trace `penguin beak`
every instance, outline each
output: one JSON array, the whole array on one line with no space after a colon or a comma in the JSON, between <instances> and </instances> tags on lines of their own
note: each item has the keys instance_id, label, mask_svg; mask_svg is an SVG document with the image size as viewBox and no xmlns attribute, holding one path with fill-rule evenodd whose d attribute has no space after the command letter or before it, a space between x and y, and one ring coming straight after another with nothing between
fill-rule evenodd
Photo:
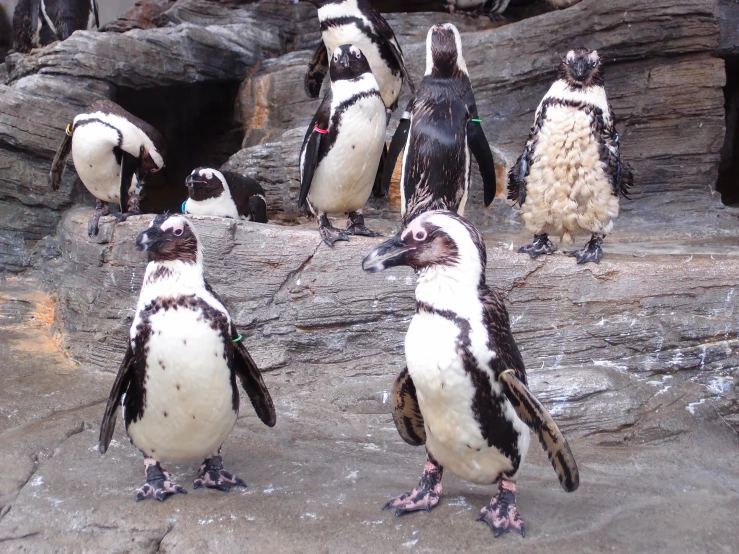
<instances>
[{"instance_id":1,"label":"penguin beak","mask_svg":"<svg viewBox=\"0 0 739 554\"><path fill-rule=\"evenodd\" d=\"M207 181L200 180L195 177L196 176L189 175L186 179L186 187L190 189L197 188L198 185L205 185Z\"/></svg>"},{"instance_id":2,"label":"penguin beak","mask_svg":"<svg viewBox=\"0 0 739 554\"><path fill-rule=\"evenodd\" d=\"M350 57L349 53L345 52L342 52L341 56L339 57L338 62L342 67L347 68L350 66Z\"/></svg>"},{"instance_id":3,"label":"penguin beak","mask_svg":"<svg viewBox=\"0 0 739 554\"><path fill-rule=\"evenodd\" d=\"M573 78L578 81L584 81L587 76L589 67L588 62L584 59L578 58L571 64L570 68L570 72Z\"/></svg>"},{"instance_id":4,"label":"penguin beak","mask_svg":"<svg viewBox=\"0 0 739 554\"><path fill-rule=\"evenodd\" d=\"M362 262L362 266L363 270L373 273L381 271L388 268L403 265L409 265L408 254L416 249L407 245L401 240L399 236L395 236L377 246L365 256Z\"/></svg>"},{"instance_id":5,"label":"penguin beak","mask_svg":"<svg viewBox=\"0 0 739 554\"><path fill-rule=\"evenodd\" d=\"M135 242L137 249L141 251L156 251L163 244L163 232L157 227L152 227L139 234Z\"/></svg>"}]
</instances>

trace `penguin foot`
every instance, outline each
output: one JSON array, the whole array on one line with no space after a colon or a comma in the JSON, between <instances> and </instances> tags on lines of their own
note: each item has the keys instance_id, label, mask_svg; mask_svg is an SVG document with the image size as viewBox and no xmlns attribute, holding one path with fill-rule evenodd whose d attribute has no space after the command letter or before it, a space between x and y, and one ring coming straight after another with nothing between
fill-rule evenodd
<instances>
[{"instance_id":1,"label":"penguin foot","mask_svg":"<svg viewBox=\"0 0 739 554\"><path fill-rule=\"evenodd\" d=\"M594 234L584 248L568 253L576 258L577 264L582 264L590 262L598 264L602 257L602 247L603 237L599 235Z\"/></svg>"},{"instance_id":2,"label":"penguin foot","mask_svg":"<svg viewBox=\"0 0 739 554\"><path fill-rule=\"evenodd\" d=\"M500 483L498 492L491 500L490 504L482 508L477 521L483 521L489 525L496 537L508 532L514 531L519 533L525 538L525 532L523 520L519 514L515 502L515 498L516 486L514 482L502 479Z\"/></svg>"},{"instance_id":3,"label":"penguin foot","mask_svg":"<svg viewBox=\"0 0 739 554\"><path fill-rule=\"evenodd\" d=\"M198 474L199 478L194 481L193 485L195 489L206 487L228 492L232 486L248 487L242 479L231 473L223 469L222 455L217 455L207 459L200 466Z\"/></svg>"},{"instance_id":4,"label":"penguin foot","mask_svg":"<svg viewBox=\"0 0 739 554\"><path fill-rule=\"evenodd\" d=\"M520 247L518 251L520 253L525 253L529 254L531 258L535 259L541 255L550 255L556 253L556 248L545 233L535 235L534 240L531 244Z\"/></svg>"},{"instance_id":5,"label":"penguin foot","mask_svg":"<svg viewBox=\"0 0 739 554\"><path fill-rule=\"evenodd\" d=\"M356 212L349 212L350 224L347 225L346 233L348 234L370 237L377 237L382 236L382 234L368 229L364 223L364 218L363 214Z\"/></svg>"},{"instance_id":6,"label":"penguin foot","mask_svg":"<svg viewBox=\"0 0 739 554\"><path fill-rule=\"evenodd\" d=\"M140 204L141 196L137 193L130 192L128 198L128 209L124 214L123 212L117 215L118 219L118 222L123 222L129 217L135 215L140 215Z\"/></svg>"},{"instance_id":7,"label":"penguin foot","mask_svg":"<svg viewBox=\"0 0 739 554\"><path fill-rule=\"evenodd\" d=\"M88 223L88 236L92 237L97 235L99 231L99 221L100 217L105 216L110 214L109 207L107 203L96 199L96 206L94 211Z\"/></svg>"},{"instance_id":8,"label":"penguin foot","mask_svg":"<svg viewBox=\"0 0 739 554\"><path fill-rule=\"evenodd\" d=\"M406 513L423 510L429 511L438 504L443 489L441 481L443 474L443 467L439 465L433 459L429 457L422 476L417 487L411 491L403 494L388 502L383 506L383 510L395 509L395 516L400 516Z\"/></svg>"},{"instance_id":9,"label":"penguin foot","mask_svg":"<svg viewBox=\"0 0 739 554\"><path fill-rule=\"evenodd\" d=\"M319 232L323 240L329 247L333 247L334 243L338 241L348 241L349 239L348 235L343 231L332 226L328 218L324 213L319 216Z\"/></svg>"},{"instance_id":10,"label":"penguin foot","mask_svg":"<svg viewBox=\"0 0 739 554\"><path fill-rule=\"evenodd\" d=\"M146 476L146 482L141 488L137 490L136 499L137 502L150 498L154 498L159 501L163 501L169 496L175 494L187 494L187 491L179 485L171 481L169 473L162 469L159 463L155 460L151 458L145 458Z\"/></svg>"}]
</instances>

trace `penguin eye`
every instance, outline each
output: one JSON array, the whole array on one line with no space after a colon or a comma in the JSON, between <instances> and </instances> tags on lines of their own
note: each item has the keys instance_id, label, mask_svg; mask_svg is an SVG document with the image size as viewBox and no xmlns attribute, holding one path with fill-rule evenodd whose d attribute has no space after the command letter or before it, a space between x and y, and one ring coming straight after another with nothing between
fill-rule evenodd
<instances>
[{"instance_id":1,"label":"penguin eye","mask_svg":"<svg viewBox=\"0 0 739 554\"><path fill-rule=\"evenodd\" d=\"M181 228L176 228L173 232L175 236L181 236L183 233L183 229Z\"/></svg>"},{"instance_id":2,"label":"penguin eye","mask_svg":"<svg viewBox=\"0 0 739 554\"><path fill-rule=\"evenodd\" d=\"M358 50L355 54L356 58L359 59L360 57L360 53Z\"/></svg>"},{"instance_id":3,"label":"penguin eye","mask_svg":"<svg viewBox=\"0 0 739 554\"><path fill-rule=\"evenodd\" d=\"M419 242L424 241L427 237L427 232L423 229L418 231L414 234L414 239Z\"/></svg>"}]
</instances>

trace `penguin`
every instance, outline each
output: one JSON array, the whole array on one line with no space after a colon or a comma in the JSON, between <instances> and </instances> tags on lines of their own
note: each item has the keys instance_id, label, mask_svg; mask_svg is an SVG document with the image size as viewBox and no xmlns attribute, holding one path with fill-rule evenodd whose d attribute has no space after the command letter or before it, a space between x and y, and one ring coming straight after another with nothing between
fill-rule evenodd
<instances>
[{"instance_id":1,"label":"penguin","mask_svg":"<svg viewBox=\"0 0 739 554\"><path fill-rule=\"evenodd\" d=\"M416 310L405 338L406 365L393 384L393 419L402 438L411 445L426 445L427 461L419 485L412 491L389 501L383 509L393 509L397 515L419 510L431 510L439 501L442 490L441 479L445 468L461 478L477 484L499 484L497 493L481 511L478 519L488 523L496 536L511 531L525 533L523 520L515 503L516 482L528 449L531 429L537 434L564 489L570 493L579 487L579 471L568 443L547 411L529 390L523 361L510 330L509 316L500 293L487 285L485 280L486 248L480 235L470 222L453 212L431 210L409 221L398 235L377 246L364 257L362 264L364 271L375 272L401 265L409 266L417 273Z\"/></svg>"},{"instance_id":2,"label":"penguin","mask_svg":"<svg viewBox=\"0 0 739 554\"><path fill-rule=\"evenodd\" d=\"M619 214L619 198L626 197L634 181L631 165L623 161L620 149L620 138L614 123L614 115L605 93L602 64L598 52L579 47L568 52L561 63L558 78L547 92L536 110L535 119L523 152L509 172L508 198L521 206L526 227L534 236L534 243L520 247L519 252L529 254L532 258L556 252L556 248L549 238L550 233L556 235L566 244L572 242L573 236L584 232L592 235L584 248L570 253L580 265L589 262L600 263L603 239L613 228L613 219Z\"/></svg>"},{"instance_id":3,"label":"penguin","mask_svg":"<svg viewBox=\"0 0 739 554\"><path fill-rule=\"evenodd\" d=\"M304 83L306 92L310 98L317 98L329 66L329 52L334 52L337 47L346 44L351 44L359 48L367 59L379 86L383 101L387 109L387 122L397 105L404 79L408 81L412 92L416 89L406 69L402 51L393 31L385 19L373 8L368 0L309 0L318 7L318 17L321 29L322 40L309 64Z\"/></svg>"},{"instance_id":4,"label":"penguin","mask_svg":"<svg viewBox=\"0 0 739 554\"><path fill-rule=\"evenodd\" d=\"M200 167L193 170L186 180L186 185L188 192L188 199L183 203L182 210L185 214L226 217L262 223L267 223L267 210L264 190L260 184L252 178L234 172L224 171L209 167Z\"/></svg>"},{"instance_id":5,"label":"penguin","mask_svg":"<svg viewBox=\"0 0 739 554\"><path fill-rule=\"evenodd\" d=\"M508 7L510 0L447 0L447 8L451 14L457 14L468 15L474 17L478 17L481 15L486 15L493 20L500 16Z\"/></svg>"},{"instance_id":6,"label":"penguin","mask_svg":"<svg viewBox=\"0 0 739 554\"><path fill-rule=\"evenodd\" d=\"M327 245L332 246L336 241L347 240L349 234L373 237L379 234L366 228L362 211L375 182L375 177L385 143L385 108L378 85L361 50L354 45L341 45L333 53L329 71L331 85L308 128L300 152L300 171L301 181L299 208L306 204L318 221L320 235ZM348 213L350 221L345 232L331 226L327 214Z\"/></svg>"},{"instance_id":7,"label":"penguin","mask_svg":"<svg viewBox=\"0 0 739 554\"><path fill-rule=\"evenodd\" d=\"M118 407L123 404L126 431L131 441L144 455L146 482L137 492L136 501L152 498L162 501L171 495L188 492L174 481L160 464L164 461L183 462L204 459L193 488L207 487L227 491L233 486L247 486L244 481L223 469L221 446L235 425L239 409L238 377L261 421L273 428L276 417L272 400L258 368L246 348L225 306L204 278L202 244L193 226L183 215L158 215L136 239L136 248L149 252L149 257L125 355L110 393L100 428L99 449L104 455L114 432Z\"/></svg>"},{"instance_id":8,"label":"penguin","mask_svg":"<svg viewBox=\"0 0 739 554\"><path fill-rule=\"evenodd\" d=\"M139 203L147 178L163 168L166 154L164 141L159 132L147 123L129 113L120 106L109 100L98 100L91 104L86 111L76 116L72 124L67 126L66 134L53 160L48 183L54 191L58 190L68 157L71 152L77 174L84 185L96 199L96 207L88 225L88 235L97 235L99 218L110 213L108 203L112 202L120 204L120 222L130 215L140 214Z\"/></svg>"},{"instance_id":9,"label":"penguin","mask_svg":"<svg viewBox=\"0 0 739 554\"><path fill-rule=\"evenodd\" d=\"M404 150L401 178L401 214L406 222L423 211L446 209L463 215L470 186L471 151L477 160L483 180L485 207L491 203L496 193L496 181L494 160L478 115L473 92L462 50L460 34L454 25L449 23L432 26L428 31L426 43L426 70L425 75L404 113L392 140L384 166L382 185L383 194L387 194L395 165L400 152Z\"/></svg>"},{"instance_id":10,"label":"penguin","mask_svg":"<svg viewBox=\"0 0 739 554\"><path fill-rule=\"evenodd\" d=\"M67 39L74 31L87 29L89 17L93 14L95 27L99 28L99 11L97 0L19 0L15 8L13 20L15 50L22 53L28 53L32 48L48 45L55 41Z\"/></svg>"}]
</instances>

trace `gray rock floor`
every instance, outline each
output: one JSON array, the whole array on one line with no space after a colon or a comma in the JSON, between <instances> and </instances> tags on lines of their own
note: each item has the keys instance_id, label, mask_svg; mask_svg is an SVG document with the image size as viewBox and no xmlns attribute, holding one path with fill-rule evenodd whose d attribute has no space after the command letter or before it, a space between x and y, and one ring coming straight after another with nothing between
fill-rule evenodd
<instances>
[{"instance_id":1,"label":"gray rock floor","mask_svg":"<svg viewBox=\"0 0 739 554\"><path fill-rule=\"evenodd\" d=\"M397 517L380 509L386 500L415 485L424 462L423 450L403 444L393 427L388 407L376 399L390 388L391 377L353 375L349 367L326 367L324 371L305 371L289 366L264 374L276 403L279 423L271 430L261 424L242 398L242 416L225 446L227 468L244 478L250 487L228 493L191 489L197 465L169 465L175 479L191 491L163 502L134 502L135 489L144 482L141 457L125 438L121 421L108 454L101 456L96 448L98 427L113 374L77 365L67 358L49 327L54 318L54 302L31 280L10 280L0 283L0 456L0 551L119 551L378 552L452 552L456 551L577 552L732 552L736 546L736 516L739 505L739 451L736 436L707 403L685 408L685 402L700 385L688 381L666 391L646 417L660 420L659 427L676 429L675 437L626 441L618 432L569 438L581 470L581 488L573 494L563 493L541 449L533 443L519 483L518 504L527 526L527 537L507 535L495 540L486 525L475 521L480 508L488 502L494 488L471 485L448 474L442 501L434 511Z\"/></svg>"}]
</instances>

